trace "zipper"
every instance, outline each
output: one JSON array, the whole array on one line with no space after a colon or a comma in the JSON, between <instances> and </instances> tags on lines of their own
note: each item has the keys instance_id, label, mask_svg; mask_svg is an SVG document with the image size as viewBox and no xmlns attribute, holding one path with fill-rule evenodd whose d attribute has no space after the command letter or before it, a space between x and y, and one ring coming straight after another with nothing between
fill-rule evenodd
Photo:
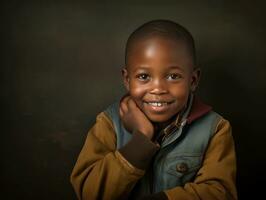
<instances>
[{"instance_id":1,"label":"zipper","mask_svg":"<svg viewBox=\"0 0 266 200\"><path fill-rule=\"evenodd\" d=\"M182 120L184 121L180 121L176 124L175 125L169 133L164 135L163 140L162 138L162 142L171 135L177 130L181 128L180 127L186 126L185 125L187 121L187 119Z\"/></svg>"},{"instance_id":2,"label":"zipper","mask_svg":"<svg viewBox=\"0 0 266 200\"><path fill-rule=\"evenodd\" d=\"M174 126L170 129L169 133L165 133L163 137L161 142L162 142L171 135L177 130L179 129L181 124L179 122L178 124Z\"/></svg>"}]
</instances>

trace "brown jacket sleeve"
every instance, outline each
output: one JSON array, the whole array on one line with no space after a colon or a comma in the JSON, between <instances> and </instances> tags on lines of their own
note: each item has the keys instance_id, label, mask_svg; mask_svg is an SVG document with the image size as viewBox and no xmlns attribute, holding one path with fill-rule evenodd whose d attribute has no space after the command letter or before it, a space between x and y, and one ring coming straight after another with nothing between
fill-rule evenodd
<instances>
[{"instance_id":1,"label":"brown jacket sleeve","mask_svg":"<svg viewBox=\"0 0 266 200\"><path fill-rule=\"evenodd\" d=\"M173 199L184 200L237 200L237 193L235 185L236 171L236 158L233 138L231 132L231 127L228 121L223 118L218 124L216 129L216 133L212 139L207 150L203 163L203 165L196 175L194 182L188 183L183 186L185 187L176 187L172 189L164 191L166 194L169 200L175 200Z\"/></svg>"},{"instance_id":2,"label":"brown jacket sleeve","mask_svg":"<svg viewBox=\"0 0 266 200\"><path fill-rule=\"evenodd\" d=\"M141 161L149 159L157 150L159 148L140 133L133 134L132 140L122 148L120 150L116 150L116 135L112 123L105 113L101 112L97 117L96 123L89 132L84 145L82 149L72 172L70 180L79 199L87 199L91 200L98 199L108 200L117 199L125 199L136 183L144 174L144 170L138 168L133 164L141 163ZM145 148L145 154L139 152ZM132 151L133 147L135 151ZM138 146L138 148L134 147Z\"/></svg>"}]
</instances>

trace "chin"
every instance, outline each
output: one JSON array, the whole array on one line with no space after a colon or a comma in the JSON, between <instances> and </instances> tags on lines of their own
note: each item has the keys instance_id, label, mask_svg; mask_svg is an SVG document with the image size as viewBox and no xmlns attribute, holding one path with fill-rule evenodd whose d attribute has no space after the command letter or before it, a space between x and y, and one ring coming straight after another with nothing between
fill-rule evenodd
<instances>
[{"instance_id":1,"label":"chin","mask_svg":"<svg viewBox=\"0 0 266 200\"><path fill-rule=\"evenodd\" d=\"M150 116L152 115L150 115L146 116L150 119L149 120L155 123L162 123L167 121L172 117L160 115L153 116L155 115Z\"/></svg>"}]
</instances>

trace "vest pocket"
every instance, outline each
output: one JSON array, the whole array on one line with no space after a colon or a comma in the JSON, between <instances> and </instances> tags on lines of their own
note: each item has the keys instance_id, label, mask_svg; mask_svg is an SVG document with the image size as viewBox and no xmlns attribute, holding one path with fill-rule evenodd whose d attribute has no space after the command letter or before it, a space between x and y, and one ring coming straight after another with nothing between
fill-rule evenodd
<instances>
[{"instance_id":1,"label":"vest pocket","mask_svg":"<svg viewBox=\"0 0 266 200\"><path fill-rule=\"evenodd\" d=\"M179 152L179 154L168 156L165 161L164 166L165 176L167 182L168 188L171 188L177 186L183 186L184 184L193 180L197 172L201 166L202 158L202 154L200 153L186 153L180 154Z\"/></svg>"}]
</instances>

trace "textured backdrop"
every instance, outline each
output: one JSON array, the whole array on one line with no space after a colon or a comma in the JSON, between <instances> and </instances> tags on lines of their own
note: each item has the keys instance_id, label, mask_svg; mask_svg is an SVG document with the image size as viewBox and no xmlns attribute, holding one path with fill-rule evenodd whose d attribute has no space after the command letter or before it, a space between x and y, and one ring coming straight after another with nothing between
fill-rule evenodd
<instances>
[{"instance_id":1,"label":"textured backdrop","mask_svg":"<svg viewBox=\"0 0 266 200\"><path fill-rule=\"evenodd\" d=\"M6 1L1 3L1 90L0 95L2 108L1 151L1 195L9 199L76 199L69 181L69 176L85 139L87 132L94 122L96 114L124 93L120 71L124 63L124 48L127 37L136 27L149 20L161 18L173 20L185 26L192 32L196 42L198 61L203 73L198 93L204 101L212 105L216 111L220 113L231 122L238 155L238 187L240 199L250 196L257 196L265 184L266 152L265 148L266 132L264 127L265 119L266 81L265 40L266 30L264 4L254 1L227 1L217 0L199 1L195 0L171 1L140 1L109 3L103 1L99 3L75 1Z\"/></svg>"}]
</instances>

